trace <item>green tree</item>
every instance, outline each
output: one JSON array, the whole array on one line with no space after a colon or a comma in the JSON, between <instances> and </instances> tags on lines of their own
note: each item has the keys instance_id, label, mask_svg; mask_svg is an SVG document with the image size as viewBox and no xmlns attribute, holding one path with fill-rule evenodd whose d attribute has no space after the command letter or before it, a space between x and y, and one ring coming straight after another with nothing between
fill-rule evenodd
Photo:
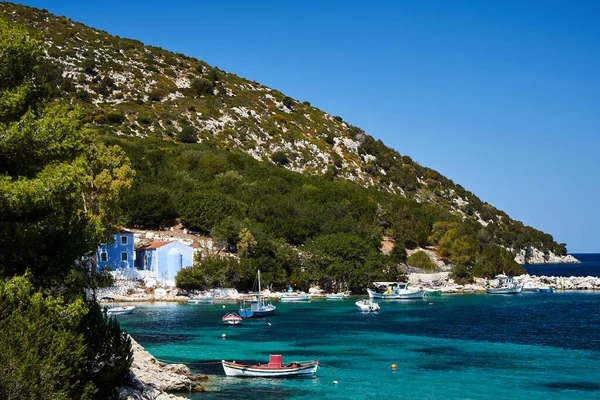
<instances>
[{"instance_id":1,"label":"green tree","mask_svg":"<svg viewBox=\"0 0 600 400\"><path fill-rule=\"evenodd\" d=\"M409 266L413 266L425 271L438 271L437 267L426 253L422 251L417 251L409 256L406 261Z\"/></svg>"},{"instance_id":2,"label":"green tree","mask_svg":"<svg viewBox=\"0 0 600 400\"><path fill-rule=\"evenodd\" d=\"M213 81L203 78L194 78L190 83L190 87L196 95L209 95L213 94L214 90L214 85Z\"/></svg>"},{"instance_id":3,"label":"green tree","mask_svg":"<svg viewBox=\"0 0 600 400\"><path fill-rule=\"evenodd\" d=\"M183 198L179 205L179 212L183 224L190 229L207 233L223 219L229 216L241 214L240 205L229 197L215 191L204 192L200 191L191 193Z\"/></svg>"},{"instance_id":4,"label":"green tree","mask_svg":"<svg viewBox=\"0 0 600 400\"><path fill-rule=\"evenodd\" d=\"M182 128L180 132L179 132L177 136L178 140L184 143L197 143L198 139L198 135L196 129L191 125L187 124L182 127Z\"/></svg>"}]
</instances>

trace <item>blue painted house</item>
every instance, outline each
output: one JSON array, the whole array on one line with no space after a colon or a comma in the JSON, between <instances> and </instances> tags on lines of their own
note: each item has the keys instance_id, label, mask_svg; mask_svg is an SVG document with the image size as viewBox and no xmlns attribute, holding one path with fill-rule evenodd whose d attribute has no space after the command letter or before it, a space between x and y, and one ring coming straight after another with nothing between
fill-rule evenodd
<instances>
[{"instance_id":1,"label":"blue painted house","mask_svg":"<svg viewBox=\"0 0 600 400\"><path fill-rule=\"evenodd\" d=\"M134 249L134 233L125 230L121 230L119 233L113 234L111 242L101 244L97 249L96 255L97 263L97 269L101 270L105 269L114 270L121 268L124 269L130 269L134 267L135 256Z\"/></svg>"},{"instance_id":2,"label":"blue painted house","mask_svg":"<svg viewBox=\"0 0 600 400\"><path fill-rule=\"evenodd\" d=\"M189 267L193 265L193 248L187 245L176 241L156 241L136 249L136 267L141 270L148 270L156 274L158 280L163 282L174 281L176 274L183 268Z\"/></svg>"}]
</instances>

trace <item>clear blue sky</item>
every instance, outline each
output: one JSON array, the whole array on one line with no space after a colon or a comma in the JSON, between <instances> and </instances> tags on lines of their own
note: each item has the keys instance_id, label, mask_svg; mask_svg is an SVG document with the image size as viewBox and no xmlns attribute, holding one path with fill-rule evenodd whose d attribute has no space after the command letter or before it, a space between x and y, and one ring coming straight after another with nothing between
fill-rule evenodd
<instances>
[{"instance_id":1,"label":"clear blue sky","mask_svg":"<svg viewBox=\"0 0 600 400\"><path fill-rule=\"evenodd\" d=\"M558 241L567 243L570 252L600 252L600 1L368 1L250 1L246 0L178 1L87 1L33 0L23 2L121 36L138 39L145 43L196 57L220 68L271 87L302 101L306 100L332 115L338 115L427 167L435 169L518 220L549 233Z\"/></svg>"}]
</instances>

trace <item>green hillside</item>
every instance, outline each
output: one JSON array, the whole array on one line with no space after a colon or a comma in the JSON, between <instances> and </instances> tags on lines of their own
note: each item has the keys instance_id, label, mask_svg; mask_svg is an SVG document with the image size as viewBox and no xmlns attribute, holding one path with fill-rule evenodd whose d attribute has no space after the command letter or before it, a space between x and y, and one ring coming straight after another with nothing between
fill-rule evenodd
<instances>
[{"instance_id":1,"label":"green hillside","mask_svg":"<svg viewBox=\"0 0 600 400\"><path fill-rule=\"evenodd\" d=\"M0 12L29 29L44 45L45 58L37 80L51 97L83 109L85 121L100 140L123 147L137 172L133 188L125 197L124 218L128 227L163 227L178 219L190 229L209 234L223 244L223 248L240 256L250 269L260 266L272 282L305 284L312 279L322 283L340 280L359 287L372 278L394 278L405 248L436 246L440 257L461 267L466 275L474 271L490 274L496 269L508 266L499 261L496 268L491 260L504 260L502 248L517 250L531 247L561 255L566 253L566 245L556 243L550 235L523 225L434 170L422 166L336 116L289 97L280 92L213 67L197 59L115 36L38 9L0 2ZM395 257L384 257L379 250L383 236L392 236L398 249Z\"/></svg>"}]
</instances>

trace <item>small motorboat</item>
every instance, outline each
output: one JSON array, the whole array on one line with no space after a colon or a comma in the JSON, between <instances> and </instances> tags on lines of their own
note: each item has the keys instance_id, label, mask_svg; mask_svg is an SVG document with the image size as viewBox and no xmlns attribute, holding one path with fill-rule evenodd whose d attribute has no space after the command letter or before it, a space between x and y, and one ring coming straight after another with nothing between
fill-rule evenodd
<instances>
[{"instance_id":1,"label":"small motorboat","mask_svg":"<svg viewBox=\"0 0 600 400\"><path fill-rule=\"evenodd\" d=\"M361 299L363 300L359 300L355 303L359 311L364 312L376 312L380 311L380 307L378 303L375 302L370 299Z\"/></svg>"},{"instance_id":2,"label":"small motorboat","mask_svg":"<svg viewBox=\"0 0 600 400\"><path fill-rule=\"evenodd\" d=\"M282 295L279 297L279 301L284 302L300 302L311 301L311 295L309 294L284 294L286 295Z\"/></svg>"},{"instance_id":3,"label":"small motorboat","mask_svg":"<svg viewBox=\"0 0 600 400\"><path fill-rule=\"evenodd\" d=\"M282 363L282 355L270 355L268 364L261 364L251 365L241 364L234 361L230 361L221 360L226 376L247 377L261 377L276 378L299 377L315 377L319 363L318 361L302 362L294 362L284 365Z\"/></svg>"},{"instance_id":4,"label":"small motorboat","mask_svg":"<svg viewBox=\"0 0 600 400\"><path fill-rule=\"evenodd\" d=\"M188 304L213 304L214 302L214 297L212 296L205 296L201 297L192 297L188 298Z\"/></svg>"},{"instance_id":5,"label":"small motorboat","mask_svg":"<svg viewBox=\"0 0 600 400\"><path fill-rule=\"evenodd\" d=\"M242 317L235 313L229 313L222 317L222 320L225 325L226 324L235 326L236 325L240 324L242 321Z\"/></svg>"},{"instance_id":6,"label":"small motorboat","mask_svg":"<svg viewBox=\"0 0 600 400\"><path fill-rule=\"evenodd\" d=\"M424 295L427 296L441 296L442 294L443 293L439 290L435 289L424 289Z\"/></svg>"},{"instance_id":7,"label":"small motorboat","mask_svg":"<svg viewBox=\"0 0 600 400\"><path fill-rule=\"evenodd\" d=\"M538 290L539 292L544 293L553 293L556 291L553 288L549 287L539 287Z\"/></svg>"},{"instance_id":8,"label":"small motorboat","mask_svg":"<svg viewBox=\"0 0 600 400\"><path fill-rule=\"evenodd\" d=\"M338 293L334 294L330 294L326 295L326 299L329 300L343 300L344 294Z\"/></svg>"},{"instance_id":9,"label":"small motorboat","mask_svg":"<svg viewBox=\"0 0 600 400\"><path fill-rule=\"evenodd\" d=\"M491 294L517 294L522 292L523 286L515 283L512 278L504 274L500 274L495 277L498 281L497 287L486 288L486 293Z\"/></svg>"},{"instance_id":10,"label":"small motorboat","mask_svg":"<svg viewBox=\"0 0 600 400\"><path fill-rule=\"evenodd\" d=\"M136 307L134 306L125 306L121 307L118 307L107 309L106 313L109 317L111 316L129 314L133 312Z\"/></svg>"}]
</instances>

